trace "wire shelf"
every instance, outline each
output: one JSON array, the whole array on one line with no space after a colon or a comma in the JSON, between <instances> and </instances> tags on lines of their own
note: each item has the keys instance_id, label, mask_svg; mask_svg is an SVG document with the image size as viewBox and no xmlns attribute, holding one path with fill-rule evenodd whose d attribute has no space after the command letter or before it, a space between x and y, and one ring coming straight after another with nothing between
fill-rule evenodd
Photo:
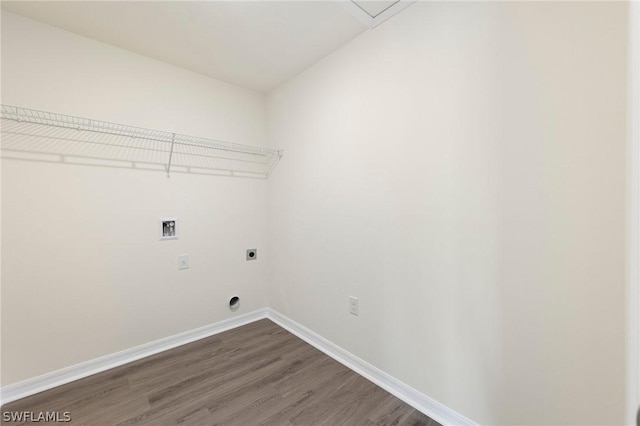
<instances>
[{"instance_id":1,"label":"wire shelf","mask_svg":"<svg viewBox=\"0 0 640 426\"><path fill-rule=\"evenodd\" d=\"M171 172L193 173L260 178L267 179L282 156L282 151L232 143L211 139L185 135L66 115L6 105L1 106L2 157L7 158L133 168L165 171L168 177Z\"/></svg>"}]
</instances>

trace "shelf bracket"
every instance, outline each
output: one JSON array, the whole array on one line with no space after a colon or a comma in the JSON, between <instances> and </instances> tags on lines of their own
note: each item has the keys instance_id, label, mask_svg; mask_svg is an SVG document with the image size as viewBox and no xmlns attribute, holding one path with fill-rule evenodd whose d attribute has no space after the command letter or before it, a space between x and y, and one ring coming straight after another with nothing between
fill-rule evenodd
<instances>
[{"instance_id":1,"label":"shelf bracket","mask_svg":"<svg viewBox=\"0 0 640 426\"><path fill-rule=\"evenodd\" d=\"M172 136L171 145L169 158L167 166L167 178L171 177L170 176L170 169L171 165L172 157L176 134L172 132Z\"/></svg>"}]
</instances>

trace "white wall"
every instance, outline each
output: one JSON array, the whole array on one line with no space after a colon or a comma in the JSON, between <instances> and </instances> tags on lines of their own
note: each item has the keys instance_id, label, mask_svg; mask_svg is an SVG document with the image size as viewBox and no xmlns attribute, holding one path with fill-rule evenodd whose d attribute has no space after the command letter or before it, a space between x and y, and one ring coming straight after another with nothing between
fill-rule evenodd
<instances>
[{"instance_id":1,"label":"white wall","mask_svg":"<svg viewBox=\"0 0 640 426\"><path fill-rule=\"evenodd\" d=\"M634 424L640 421L640 247L640 2L631 2L629 6L628 83L630 96L628 98L628 113L627 176L627 219L626 223L627 245L626 249L627 269L627 355L627 424Z\"/></svg>"},{"instance_id":2,"label":"white wall","mask_svg":"<svg viewBox=\"0 0 640 426\"><path fill-rule=\"evenodd\" d=\"M266 182L261 180L176 174L169 179L160 172L28 162L2 159L2 386L220 320L233 315L227 308L228 297L234 293L241 295L240 314L266 306ZM232 86L5 12L2 16L2 103L253 145L265 143L265 95ZM178 216L182 234L177 241L158 241L157 217ZM261 248L258 262L245 262L245 248ZM177 270L177 255L189 253L191 269Z\"/></svg>"},{"instance_id":3,"label":"white wall","mask_svg":"<svg viewBox=\"0 0 640 426\"><path fill-rule=\"evenodd\" d=\"M270 306L433 398L482 424L620 424L624 422L625 315L624 253L627 5L620 3L498 2L494 3L418 2L377 29L368 32L273 92L268 97L270 140L287 154L269 181ZM348 296L360 297L360 317L348 315Z\"/></svg>"}]
</instances>

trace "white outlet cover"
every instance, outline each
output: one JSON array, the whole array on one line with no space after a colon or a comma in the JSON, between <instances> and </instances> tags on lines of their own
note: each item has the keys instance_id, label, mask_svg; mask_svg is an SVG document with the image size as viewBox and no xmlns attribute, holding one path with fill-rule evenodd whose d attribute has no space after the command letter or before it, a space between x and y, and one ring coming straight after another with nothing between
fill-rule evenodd
<instances>
[{"instance_id":1,"label":"white outlet cover","mask_svg":"<svg viewBox=\"0 0 640 426\"><path fill-rule=\"evenodd\" d=\"M359 316L359 299L356 297L351 296L349 300L350 300L350 304L349 308L350 314L357 316Z\"/></svg>"},{"instance_id":2,"label":"white outlet cover","mask_svg":"<svg viewBox=\"0 0 640 426\"><path fill-rule=\"evenodd\" d=\"M190 266L189 261L189 255L179 255L178 258L178 269L189 269Z\"/></svg>"}]
</instances>

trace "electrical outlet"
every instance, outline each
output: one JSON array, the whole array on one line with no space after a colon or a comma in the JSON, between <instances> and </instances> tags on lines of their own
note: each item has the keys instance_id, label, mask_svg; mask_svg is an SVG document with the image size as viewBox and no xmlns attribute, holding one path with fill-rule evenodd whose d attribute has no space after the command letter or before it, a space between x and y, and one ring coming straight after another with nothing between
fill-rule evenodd
<instances>
[{"instance_id":1,"label":"electrical outlet","mask_svg":"<svg viewBox=\"0 0 640 426\"><path fill-rule=\"evenodd\" d=\"M189 269L189 255L179 255L178 258L178 268L181 269Z\"/></svg>"},{"instance_id":2,"label":"electrical outlet","mask_svg":"<svg viewBox=\"0 0 640 426\"><path fill-rule=\"evenodd\" d=\"M349 308L350 314L357 316L359 315L359 299L356 297L351 296L349 299Z\"/></svg>"}]
</instances>

